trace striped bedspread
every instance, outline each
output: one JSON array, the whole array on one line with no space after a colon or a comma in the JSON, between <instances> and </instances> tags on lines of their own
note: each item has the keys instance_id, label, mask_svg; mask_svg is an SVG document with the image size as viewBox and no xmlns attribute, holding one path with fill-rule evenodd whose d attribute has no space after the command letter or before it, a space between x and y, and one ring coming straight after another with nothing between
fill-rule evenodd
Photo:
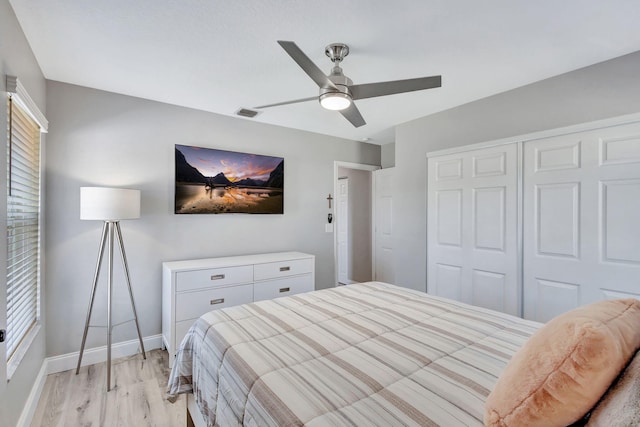
<instances>
[{"instance_id":1,"label":"striped bedspread","mask_svg":"<svg viewBox=\"0 0 640 427\"><path fill-rule=\"evenodd\" d=\"M241 425L252 426L482 426L485 399L511 356L537 328L538 324L507 315L379 282L340 287L213 311L202 316L189 331L178 353L169 381L168 395L192 392L208 425L231 426Z\"/></svg>"}]
</instances>

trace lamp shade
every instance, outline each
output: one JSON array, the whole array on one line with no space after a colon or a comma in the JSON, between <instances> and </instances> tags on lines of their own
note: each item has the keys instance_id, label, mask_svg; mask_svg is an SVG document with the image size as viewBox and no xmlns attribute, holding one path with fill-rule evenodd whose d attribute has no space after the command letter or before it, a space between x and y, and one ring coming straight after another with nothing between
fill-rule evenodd
<instances>
[{"instance_id":1,"label":"lamp shade","mask_svg":"<svg viewBox=\"0 0 640 427\"><path fill-rule=\"evenodd\" d=\"M138 219L140 216L140 190L116 188L94 187L80 187L80 220L92 220L115 221L129 219Z\"/></svg>"}]
</instances>

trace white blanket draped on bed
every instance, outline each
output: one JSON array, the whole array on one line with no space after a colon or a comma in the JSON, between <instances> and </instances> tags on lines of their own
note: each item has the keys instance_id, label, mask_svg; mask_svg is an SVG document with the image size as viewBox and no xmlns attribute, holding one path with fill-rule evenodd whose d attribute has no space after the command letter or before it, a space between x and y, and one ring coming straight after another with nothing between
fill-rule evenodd
<instances>
[{"instance_id":1,"label":"white blanket draped on bed","mask_svg":"<svg viewBox=\"0 0 640 427\"><path fill-rule=\"evenodd\" d=\"M327 426L456 425L482 425L485 400L510 357L540 325L507 315L379 282L345 286L213 311L198 319L182 343L169 382L169 396L192 391L204 418L209 425L283 426L288 425Z\"/></svg>"}]
</instances>

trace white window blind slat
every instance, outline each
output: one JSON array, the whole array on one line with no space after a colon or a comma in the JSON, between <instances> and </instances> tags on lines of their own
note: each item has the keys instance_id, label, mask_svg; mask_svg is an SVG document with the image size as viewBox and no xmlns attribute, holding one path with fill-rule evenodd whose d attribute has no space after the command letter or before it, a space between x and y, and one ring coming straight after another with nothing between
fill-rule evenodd
<instances>
[{"instance_id":1,"label":"white window blind slat","mask_svg":"<svg viewBox=\"0 0 640 427\"><path fill-rule=\"evenodd\" d=\"M33 290L28 290L16 299L13 309L12 308L16 324L20 323L21 319L35 319L35 313L28 309L29 307L33 308L37 306L37 293Z\"/></svg>"},{"instance_id":2,"label":"white window blind slat","mask_svg":"<svg viewBox=\"0 0 640 427\"><path fill-rule=\"evenodd\" d=\"M18 137L24 140L30 138L32 134L31 130L26 128L13 120L12 125L12 134L16 137ZM22 146L16 150L16 155L26 157L35 157L37 151L36 147Z\"/></svg>"},{"instance_id":3,"label":"white window blind slat","mask_svg":"<svg viewBox=\"0 0 640 427\"><path fill-rule=\"evenodd\" d=\"M11 292L13 303L12 310L16 319L20 317L19 310L23 305L37 305L37 292L33 289L27 288L25 289L14 289L14 292Z\"/></svg>"},{"instance_id":4,"label":"white window blind slat","mask_svg":"<svg viewBox=\"0 0 640 427\"><path fill-rule=\"evenodd\" d=\"M20 277L17 286L12 287L7 294L10 295L13 301L12 310L20 304L23 298L27 297L29 295L36 295L35 291L29 287L27 282L34 279L35 274L31 274Z\"/></svg>"},{"instance_id":5,"label":"white window blind slat","mask_svg":"<svg viewBox=\"0 0 640 427\"><path fill-rule=\"evenodd\" d=\"M7 350L7 359L10 360L26 336L38 321L39 311L39 265L40 259L39 248L40 238L39 234L40 200L40 129L37 123L19 106L9 98L10 136L8 144L7 199Z\"/></svg>"},{"instance_id":6,"label":"white window blind slat","mask_svg":"<svg viewBox=\"0 0 640 427\"><path fill-rule=\"evenodd\" d=\"M35 309L37 305L37 300L38 294L34 291L29 291L25 296L24 294L13 309L14 320L14 330L12 335L15 335L15 330L18 329L17 325L19 325L28 319L30 322L36 319L34 308Z\"/></svg>"},{"instance_id":7,"label":"white window blind slat","mask_svg":"<svg viewBox=\"0 0 640 427\"><path fill-rule=\"evenodd\" d=\"M12 148L13 154L12 152L13 160L19 160L27 163L32 160L36 159L40 154L36 151L26 151L27 149L18 145L14 145ZM12 132L14 139L17 138L31 138L33 135L18 135L14 132Z\"/></svg>"},{"instance_id":8,"label":"white window blind slat","mask_svg":"<svg viewBox=\"0 0 640 427\"><path fill-rule=\"evenodd\" d=\"M35 314L31 313L24 313L24 308L28 306L37 306L37 293L34 289L23 290L14 293L14 301L13 306L11 310L16 321L22 317L35 317Z\"/></svg>"},{"instance_id":9,"label":"white window blind slat","mask_svg":"<svg viewBox=\"0 0 640 427\"><path fill-rule=\"evenodd\" d=\"M14 212L8 212L16 216L20 215L20 217L16 218L15 217L12 221L8 221L8 226L13 228L10 231L9 237L14 236L17 238L23 238L24 236L28 236L35 237L31 234L34 230L37 231L37 212L12 211Z\"/></svg>"},{"instance_id":10,"label":"white window blind slat","mask_svg":"<svg viewBox=\"0 0 640 427\"><path fill-rule=\"evenodd\" d=\"M13 259L18 260L25 256L25 254L29 254L34 252L30 246L32 244L36 242L36 239L31 236L26 232L20 234L12 235L8 237L8 244L15 252ZM28 230L34 227L24 227Z\"/></svg>"},{"instance_id":11,"label":"white window blind slat","mask_svg":"<svg viewBox=\"0 0 640 427\"><path fill-rule=\"evenodd\" d=\"M12 167L15 167L12 178L17 182L21 182L25 183L32 184L37 180L38 176L31 171L23 170L23 168L28 167L31 162L24 159L14 157L12 160ZM13 192L13 190L17 190L16 188L12 188L12 198L18 199L22 197L26 197L30 196L30 195L27 189L24 189L20 192Z\"/></svg>"},{"instance_id":12,"label":"white window blind slat","mask_svg":"<svg viewBox=\"0 0 640 427\"><path fill-rule=\"evenodd\" d=\"M8 247L14 252L14 256L11 258L12 264L9 264L9 268L8 273L12 272L13 265L28 257L35 255L37 258L37 252L30 247L30 246L38 242L32 237L28 235L20 238L22 236L16 236L20 239L10 239Z\"/></svg>"},{"instance_id":13,"label":"white window blind slat","mask_svg":"<svg viewBox=\"0 0 640 427\"><path fill-rule=\"evenodd\" d=\"M16 349L23 340L28 332L35 326L36 322L35 320L31 320L27 323L22 323L15 325L15 330L11 333L7 332L7 346L11 346L12 348Z\"/></svg>"},{"instance_id":14,"label":"white window blind slat","mask_svg":"<svg viewBox=\"0 0 640 427\"><path fill-rule=\"evenodd\" d=\"M7 338L9 342L18 343L24 338L24 333L28 331L32 327L36 320L35 316L26 316L18 319L14 324L14 328L11 333L7 333Z\"/></svg>"}]
</instances>

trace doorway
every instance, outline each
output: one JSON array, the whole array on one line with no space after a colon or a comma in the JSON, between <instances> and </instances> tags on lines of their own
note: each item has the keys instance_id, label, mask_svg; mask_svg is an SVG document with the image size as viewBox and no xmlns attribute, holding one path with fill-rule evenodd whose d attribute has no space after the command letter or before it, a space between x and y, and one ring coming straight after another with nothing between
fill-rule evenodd
<instances>
[{"instance_id":1,"label":"doorway","mask_svg":"<svg viewBox=\"0 0 640 427\"><path fill-rule=\"evenodd\" d=\"M372 172L381 168L378 166L341 162L334 162L334 193L335 197L334 216L335 220L334 229L334 248L335 282L337 286L373 280L374 263L373 250L373 176Z\"/></svg>"}]
</instances>

